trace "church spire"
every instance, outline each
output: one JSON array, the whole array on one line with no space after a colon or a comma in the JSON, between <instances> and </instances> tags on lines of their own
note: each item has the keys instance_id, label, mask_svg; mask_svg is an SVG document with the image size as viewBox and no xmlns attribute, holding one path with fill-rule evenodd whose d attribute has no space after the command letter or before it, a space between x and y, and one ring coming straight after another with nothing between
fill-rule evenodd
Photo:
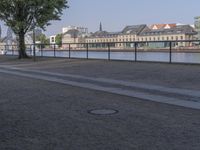
<instances>
[{"instance_id":1,"label":"church spire","mask_svg":"<svg viewBox=\"0 0 200 150\"><path fill-rule=\"evenodd\" d=\"M103 31L102 27L102 23L100 21L100 26L99 31Z\"/></svg>"}]
</instances>

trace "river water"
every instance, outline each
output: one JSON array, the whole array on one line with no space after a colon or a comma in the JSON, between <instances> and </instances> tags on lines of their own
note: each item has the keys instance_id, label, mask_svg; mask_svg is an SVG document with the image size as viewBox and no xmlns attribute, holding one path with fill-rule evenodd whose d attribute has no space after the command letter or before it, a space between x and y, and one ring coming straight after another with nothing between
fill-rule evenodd
<instances>
[{"instance_id":1,"label":"river water","mask_svg":"<svg viewBox=\"0 0 200 150\"><path fill-rule=\"evenodd\" d=\"M111 60L122 60L135 61L135 53L133 52L112 52L111 50L110 56L109 56L108 52L103 51L105 52L99 51L101 52L93 51L89 51L88 54L88 58L91 59L107 59L110 57ZM170 58L170 54L167 52L138 52L137 55L137 61L145 61L164 62L169 62ZM200 63L200 53L178 52L173 52L172 55L172 62L183 63ZM87 52L85 51L71 51L70 53L70 57L73 58L87 58ZM54 51L50 51L45 50L41 51L37 51L36 54L38 56L43 56L54 57ZM69 58L69 51L55 51L55 56L58 57L64 57ZM7 55L9 55L13 54L13 52L8 50ZM27 53L32 55L30 51ZM17 55L17 52L14 52L15 55Z\"/></svg>"}]
</instances>

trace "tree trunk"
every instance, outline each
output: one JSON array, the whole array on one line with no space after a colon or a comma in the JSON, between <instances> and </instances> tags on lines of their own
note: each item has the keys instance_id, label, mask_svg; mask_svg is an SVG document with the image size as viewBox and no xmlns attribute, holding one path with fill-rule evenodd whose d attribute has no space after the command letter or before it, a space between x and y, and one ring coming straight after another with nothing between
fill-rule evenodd
<instances>
[{"instance_id":1,"label":"tree trunk","mask_svg":"<svg viewBox=\"0 0 200 150\"><path fill-rule=\"evenodd\" d=\"M20 34L19 32L19 59L28 58L29 58L27 54L26 53L25 39L25 35L22 31Z\"/></svg>"}]
</instances>

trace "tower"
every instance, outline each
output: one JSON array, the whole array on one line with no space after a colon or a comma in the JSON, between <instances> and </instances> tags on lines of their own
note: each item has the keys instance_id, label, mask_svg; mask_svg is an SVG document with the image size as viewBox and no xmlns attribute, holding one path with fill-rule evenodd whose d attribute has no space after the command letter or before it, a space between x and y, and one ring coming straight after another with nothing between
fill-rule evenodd
<instances>
[{"instance_id":1,"label":"tower","mask_svg":"<svg viewBox=\"0 0 200 150\"><path fill-rule=\"evenodd\" d=\"M102 23L100 21L100 26L99 31L103 31L102 27Z\"/></svg>"}]
</instances>

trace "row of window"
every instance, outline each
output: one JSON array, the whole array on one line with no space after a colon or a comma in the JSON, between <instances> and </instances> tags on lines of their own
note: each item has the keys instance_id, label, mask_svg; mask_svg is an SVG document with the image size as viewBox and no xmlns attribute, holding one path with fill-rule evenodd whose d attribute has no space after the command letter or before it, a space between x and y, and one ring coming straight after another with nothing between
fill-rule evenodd
<instances>
[{"instance_id":1,"label":"row of window","mask_svg":"<svg viewBox=\"0 0 200 150\"><path fill-rule=\"evenodd\" d=\"M108 39L94 40L87 40L87 42L97 43L100 42L122 42L131 41L135 41L135 38L131 39L133 38L127 39L129 38L125 39Z\"/></svg>"},{"instance_id":2,"label":"row of window","mask_svg":"<svg viewBox=\"0 0 200 150\"><path fill-rule=\"evenodd\" d=\"M158 41L171 40L184 40L184 37L182 36L170 36L172 37L168 36L166 37L155 37L143 38L137 39L140 41Z\"/></svg>"},{"instance_id":3,"label":"row of window","mask_svg":"<svg viewBox=\"0 0 200 150\"><path fill-rule=\"evenodd\" d=\"M184 40L184 37L182 36L169 36L165 37L145 37L144 39L144 37L136 39L134 38L126 38L120 39L122 38L118 39L93 39L87 40L88 43L92 43L105 42L123 42L136 41L134 40L141 41L157 41L172 40Z\"/></svg>"}]
</instances>

